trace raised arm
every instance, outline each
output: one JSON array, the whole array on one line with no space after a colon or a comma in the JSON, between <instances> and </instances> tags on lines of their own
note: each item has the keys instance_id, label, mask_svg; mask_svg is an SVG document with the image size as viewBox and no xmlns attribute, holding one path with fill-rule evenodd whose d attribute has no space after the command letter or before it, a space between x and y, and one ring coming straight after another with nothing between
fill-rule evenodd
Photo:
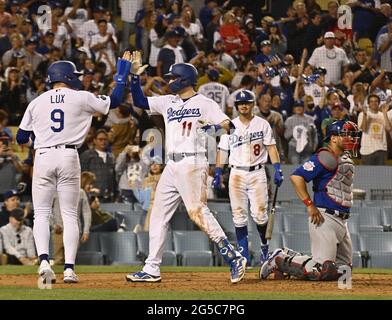
<instances>
[{"instance_id":1,"label":"raised arm","mask_svg":"<svg viewBox=\"0 0 392 320\"><path fill-rule=\"evenodd\" d=\"M140 76L149 65L142 65L141 53L137 51L134 51L131 58L132 64L132 68L131 70L132 76L130 89L135 106L144 109L149 109L148 98L145 96L141 86L140 80Z\"/></svg>"}]
</instances>

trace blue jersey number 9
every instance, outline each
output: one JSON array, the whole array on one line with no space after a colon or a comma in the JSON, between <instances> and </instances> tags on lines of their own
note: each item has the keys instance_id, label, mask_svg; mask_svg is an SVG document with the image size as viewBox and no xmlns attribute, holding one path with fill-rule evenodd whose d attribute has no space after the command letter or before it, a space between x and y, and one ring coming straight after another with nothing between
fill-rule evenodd
<instances>
[{"instance_id":1,"label":"blue jersey number 9","mask_svg":"<svg viewBox=\"0 0 392 320\"><path fill-rule=\"evenodd\" d=\"M59 109L54 109L51 113L51 120L57 124L57 126L51 126L52 131L55 132L61 132L64 128L64 114L63 110Z\"/></svg>"}]
</instances>

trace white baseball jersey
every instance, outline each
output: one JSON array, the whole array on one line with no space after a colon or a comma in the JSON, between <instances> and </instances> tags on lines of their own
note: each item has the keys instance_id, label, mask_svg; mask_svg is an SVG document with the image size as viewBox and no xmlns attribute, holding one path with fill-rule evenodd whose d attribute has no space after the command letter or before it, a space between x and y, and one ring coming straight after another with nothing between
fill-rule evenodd
<instances>
[{"instance_id":1,"label":"white baseball jersey","mask_svg":"<svg viewBox=\"0 0 392 320\"><path fill-rule=\"evenodd\" d=\"M222 135L218 148L225 151L230 151L229 164L235 166L243 166L248 167L266 163L267 162L268 154L267 150L264 146L272 145L276 144L270 124L265 120L255 115L248 125L243 124L238 117L232 120L232 121L236 128L231 135Z\"/></svg>"},{"instance_id":2,"label":"white baseball jersey","mask_svg":"<svg viewBox=\"0 0 392 320\"><path fill-rule=\"evenodd\" d=\"M96 96L89 92L85 91L78 91L67 88L56 88L48 91L36 98L28 105L20 125L20 129L27 131L33 131L35 135L34 149L63 145L75 145L79 148L84 141L90 127L93 113L98 112L104 114L108 114L110 103L110 97L106 96Z\"/></svg>"},{"instance_id":3,"label":"white baseball jersey","mask_svg":"<svg viewBox=\"0 0 392 320\"><path fill-rule=\"evenodd\" d=\"M319 106L322 96L322 87L315 83L313 83L309 85L305 85L304 88L305 94L310 96L314 98L313 99L315 106ZM329 91L328 90L328 87L325 87L325 92Z\"/></svg>"},{"instance_id":4,"label":"white baseball jersey","mask_svg":"<svg viewBox=\"0 0 392 320\"><path fill-rule=\"evenodd\" d=\"M226 110L226 106L230 93L227 87L224 85L220 83L216 82L212 82L201 85L199 88L197 92L213 100L217 103L218 103L221 109L225 114Z\"/></svg>"},{"instance_id":5,"label":"white baseball jersey","mask_svg":"<svg viewBox=\"0 0 392 320\"><path fill-rule=\"evenodd\" d=\"M216 102L200 94L197 94L189 99L183 100L177 95L168 95L156 97L148 97L148 101L151 112L156 112L163 115L166 129L166 149L168 153L202 153L206 152L206 140L201 138L197 131L200 126L198 122L200 120L213 124L218 124L225 120L230 120L221 110Z\"/></svg>"},{"instance_id":6,"label":"white baseball jersey","mask_svg":"<svg viewBox=\"0 0 392 320\"><path fill-rule=\"evenodd\" d=\"M98 27L97 24L94 19L92 19L87 21L80 27L78 37L82 38L83 40L83 46L88 48L91 47L91 40L93 36L99 33ZM107 32L113 35L115 35L115 31L111 23L107 23Z\"/></svg>"}]
</instances>

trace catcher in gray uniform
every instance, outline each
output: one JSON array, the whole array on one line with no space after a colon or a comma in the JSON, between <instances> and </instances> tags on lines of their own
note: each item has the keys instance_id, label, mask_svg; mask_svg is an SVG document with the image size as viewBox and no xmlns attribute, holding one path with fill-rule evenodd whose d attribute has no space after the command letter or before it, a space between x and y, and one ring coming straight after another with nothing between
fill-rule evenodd
<instances>
[{"instance_id":1,"label":"catcher in gray uniform","mask_svg":"<svg viewBox=\"0 0 392 320\"><path fill-rule=\"evenodd\" d=\"M265 280L273 271L277 277L286 276L293 276L306 280L336 280L340 277L339 266L352 266L352 244L350 235L347 225L347 220L350 215L350 208L353 202L352 188L354 175L354 165L351 157L356 157L360 144L361 132L355 123L348 121L335 121L327 129L326 140L329 146L320 149L307 161L301 166L297 168L291 176L291 180L298 196L306 205L309 217L309 228L312 256L305 255L286 248L275 250L269 259L261 266L259 277ZM313 180L314 201L311 200L305 184Z\"/></svg>"}]
</instances>

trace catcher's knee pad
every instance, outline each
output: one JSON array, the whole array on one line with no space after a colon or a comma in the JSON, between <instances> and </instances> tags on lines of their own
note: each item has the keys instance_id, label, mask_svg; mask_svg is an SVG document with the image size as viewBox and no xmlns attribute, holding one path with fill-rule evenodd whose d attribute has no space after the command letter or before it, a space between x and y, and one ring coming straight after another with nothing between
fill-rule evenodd
<instances>
[{"instance_id":1,"label":"catcher's knee pad","mask_svg":"<svg viewBox=\"0 0 392 320\"><path fill-rule=\"evenodd\" d=\"M322 265L319 264L315 266L317 268L318 274L318 280L325 281L333 281L338 279L340 275L338 272L337 264L333 261L326 260Z\"/></svg>"},{"instance_id":2,"label":"catcher's knee pad","mask_svg":"<svg viewBox=\"0 0 392 320\"><path fill-rule=\"evenodd\" d=\"M276 257L276 262L279 271L286 275L293 276L300 279L305 279L308 273L305 268L305 266L312 258L309 256L300 254L292 255L288 255L285 251L283 257Z\"/></svg>"}]
</instances>

